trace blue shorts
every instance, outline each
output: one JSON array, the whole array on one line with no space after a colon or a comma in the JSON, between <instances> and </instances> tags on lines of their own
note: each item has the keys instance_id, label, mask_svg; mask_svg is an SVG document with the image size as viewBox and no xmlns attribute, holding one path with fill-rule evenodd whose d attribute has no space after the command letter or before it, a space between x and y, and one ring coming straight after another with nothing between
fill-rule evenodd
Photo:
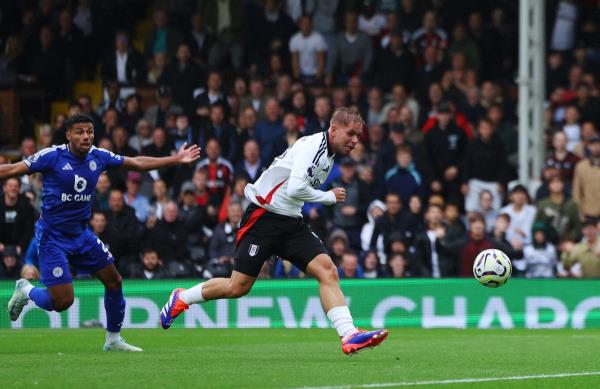
<instances>
[{"instance_id":1,"label":"blue shorts","mask_svg":"<svg viewBox=\"0 0 600 389\"><path fill-rule=\"evenodd\" d=\"M71 265L77 272L94 273L114 263L114 258L104 243L93 233L89 227L85 228L81 234L75 235L64 234L55 230L41 220L36 223L35 234L39 259L40 282L48 287L63 284L72 284Z\"/></svg>"}]
</instances>

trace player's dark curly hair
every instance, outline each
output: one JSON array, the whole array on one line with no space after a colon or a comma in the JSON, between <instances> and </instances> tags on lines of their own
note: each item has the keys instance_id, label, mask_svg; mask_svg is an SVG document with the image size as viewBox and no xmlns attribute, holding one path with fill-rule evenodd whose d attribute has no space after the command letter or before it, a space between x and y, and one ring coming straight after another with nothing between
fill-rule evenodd
<instances>
[{"instance_id":1,"label":"player's dark curly hair","mask_svg":"<svg viewBox=\"0 0 600 389\"><path fill-rule=\"evenodd\" d=\"M89 115L83 114L77 114L68 118L65 122L65 125L68 131L72 126L76 124L83 123L89 123L93 125L93 120Z\"/></svg>"}]
</instances>

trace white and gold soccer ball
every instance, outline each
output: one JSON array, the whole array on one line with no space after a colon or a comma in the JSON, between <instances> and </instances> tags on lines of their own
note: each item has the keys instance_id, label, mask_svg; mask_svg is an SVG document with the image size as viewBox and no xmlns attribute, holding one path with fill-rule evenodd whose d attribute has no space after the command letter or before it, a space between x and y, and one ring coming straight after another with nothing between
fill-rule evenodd
<instances>
[{"instance_id":1,"label":"white and gold soccer ball","mask_svg":"<svg viewBox=\"0 0 600 389\"><path fill-rule=\"evenodd\" d=\"M505 253L497 249L488 249L479 253L475 259L473 266L473 272L474 276L480 284L487 287L496 288L504 285L510 277L512 273L512 265L511 261Z\"/></svg>"}]
</instances>

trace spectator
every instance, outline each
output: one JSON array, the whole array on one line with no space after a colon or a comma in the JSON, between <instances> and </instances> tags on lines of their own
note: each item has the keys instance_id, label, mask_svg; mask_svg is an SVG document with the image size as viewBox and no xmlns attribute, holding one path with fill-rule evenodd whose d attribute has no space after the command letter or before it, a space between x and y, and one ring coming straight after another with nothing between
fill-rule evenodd
<instances>
[{"instance_id":1,"label":"spectator","mask_svg":"<svg viewBox=\"0 0 600 389\"><path fill-rule=\"evenodd\" d=\"M103 82L107 83L115 80L121 85L137 85L142 83L146 78L144 63L141 55L133 48L129 44L129 39L126 32L122 31L116 33L114 51L107 56L102 65L101 75Z\"/></svg>"},{"instance_id":2,"label":"spectator","mask_svg":"<svg viewBox=\"0 0 600 389\"><path fill-rule=\"evenodd\" d=\"M220 146L217 140L213 138L208 140L206 147L206 158L199 161L196 166L196 170L201 170L206 172L207 176L207 187L209 195L209 203L218 210L226 193L229 189L233 175L233 168L230 162L221 157L221 151Z\"/></svg>"},{"instance_id":3,"label":"spectator","mask_svg":"<svg viewBox=\"0 0 600 389\"><path fill-rule=\"evenodd\" d=\"M163 217L165 208L170 199L168 196L168 190L167 185L165 181L161 179L158 179L153 182L153 189L152 187L153 196L151 200L151 206L149 210L148 219L156 219L161 220Z\"/></svg>"},{"instance_id":4,"label":"spectator","mask_svg":"<svg viewBox=\"0 0 600 389\"><path fill-rule=\"evenodd\" d=\"M432 47L438 49L445 49L447 45L447 33L437 25L437 16L434 10L427 10L423 16L422 27L414 32L411 39L412 44L419 56L422 56L424 51L428 47Z\"/></svg>"},{"instance_id":5,"label":"spectator","mask_svg":"<svg viewBox=\"0 0 600 389\"><path fill-rule=\"evenodd\" d=\"M152 135L150 124L148 120L141 118L137 123L135 127L135 135L131 136L128 141L128 145L132 148L139 154L143 148L152 144Z\"/></svg>"},{"instance_id":6,"label":"spectator","mask_svg":"<svg viewBox=\"0 0 600 389\"><path fill-rule=\"evenodd\" d=\"M392 85L399 84L405 86L410 92L415 82L416 74L416 62L414 56L406 48L403 41L403 35L400 31L395 31L390 34L389 47L376 57L375 67L378 84L382 90L387 91L391 89Z\"/></svg>"},{"instance_id":7,"label":"spectator","mask_svg":"<svg viewBox=\"0 0 600 389\"><path fill-rule=\"evenodd\" d=\"M169 57L175 56L178 45L182 42L182 38L179 32L175 29L168 26L168 14L166 10L162 8L156 8L154 12L153 19L154 27L147 33L144 48L144 55L147 60L151 59L155 53L167 53Z\"/></svg>"},{"instance_id":8,"label":"spectator","mask_svg":"<svg viewBox=\"0 0 600 389\"><path fill-rule=\"evenodd\" d=\"M16 246L9 245L4 247L4 249L1 254L2 258L2 264L0 267L0 280L16 280L20 278L22 266L20 262L19 256Z\"/></svg>"},{"instance_id":9,"label":"spectator","mask_svg":"<svg viewBox=\"0 0 600 389\"><path fill-rule=\"evenodd\" d=\"M196 97L195 102L195 112L198 117L203 118L208 118L210 115L210 107L214 105L221 105L224 109L224 113L227 117L229 113L227 98L223 92L222 87L222 76L218 71L214 70L208 74L206 85L207 83L207 89Z\"/></svg>"},{"instance_id":10,"label":"spectator","mask_svg":"<svg viewBox=\"0 0 600 389\"><path fill-rule=\"evenodd\" d=\"M195 199L196 203L207 215L207 225L211 228L215 226L218 214L218 209L210 203L210 195L208 189L208 172L204 169L194 171L192 178L192 182L195 188Z\"/></svg>"},{"instance_id":11,"label":"spectator","mask_svg":"<svg viewBox=\"0 0 600 389\"><path fill-rule=\"evenodd\" d=\"M210 1L205 3L201 14L205 16L205 23L207 31L214 37L214 42L209 53L209 66L212 68L220 68L228 57L235 69L241 69L242 65L244 36L243 24L244 16L244 11L241 3L234 0L222 0L218 2Z\"/></svg>"},{"instance_id":12,"label":"spectator","mask_svg":"<svg viewBox=\"0 0 600 389\"><path fill-rule=\"evenodd\" d=\"M544 166L547 167L555 167L559 172L563 180L570 185L573 179L575 168L580 159L580 158L567 149L567 137L563 131L556 131L552 137L552 142L553 152L546 159Z\"/></svg>"},{"instance_id":13,"label":"spectator","mask_svg":"<svg viewBox=\"0 0 600 389\"><path fill-rule=\"evenodd\" d=\"M147 77L147 82L152 85L157 85L167 67L169 60L166 53L162 52L159 52L154 54L152 61L148 66Z\"/></svg>"},{"instance_id":14,"label":"spectator","mask_svg":"<svg viewBox=\"0 0 600 389\"><path fill-rule=\"evenodd\" d=\"M486 226L484 216L478 212L474 212L470 214L468 221L469 225L467 236L464 242L462 242L462 247L460 250L460 262L461 260L460 273L460 277L471 277L473 273L473 264L477 255L484 250L488 249L495 248L493 242L489 240L486 234Z\"/></svg>"},{"instance_id":15,"label":"spectator","mask_svg":"<svg viewBox=\"0 0 600 389\"><path fill-rule=\"evenodd\" d=\"M537 213L534 221L542 223L547 227L545 233L548 241L554 244L564 240L576 241L580 234L581 227L579 214L577 204L571 199L565 197L565 184L563 179L559 176L554 176L549 183L549 197L540 201L537 205Z\"/></svg>"},{"instance_id":16,"label":"spectator","mask_svg":"<svg viewBox=\"0 0 600 389\"><path fill-rule=\"evenodd\" d=\"M499 209L502 202L502 195L508 175L506 156L503 145L499 138L495 135L493 126L488 119L480 119L478 126L478 133L479 137L470 141L468 146L466 155L463 162L462 172L463 178L463 185L462 192L466 196L465 203L465 210L469 212L477 209L478 205L478 201L481 191L486 190L492 194L493 198L493 209Z\"/></svg>"},{"instance_id":17,"label":"spectator","mask_svg":"<svg viewBox=\"0 0 600 389\"><path fill-rule=\"evenodd\" d=\"M384 14L380 13L373 2L364 2L361 8L361 12L358 18L358 29L373 38L380 36L386 24L386 18Z\"/></svg>"},{"instance_id":18,"label":"spectator","mask_svg":"<svg viewBox=\"0 0 600 389\"><path fill-rule=\"evenodd\" d=\"M384 249L383 236L379 235L373 248L371 248L371 241L376 222L379 217L383 216L387 209L386 205L381 201L376 199L370 203L367 209L367 216L368 222L363 225L361 231L361 247L362 251L367 251L371 250L377 253L378 257L385 258L385 253Z\"/></svg>"},{"instance_id":19,"label":"spectator","mask_svg":"<svg viewBox=\"0 0 600 389\"><path fill-rule=\"evenodd\" d=\"M431 188L435 192L443 191L446 199L459 202L460 194L460 170L463 165L463 161L467 145L467 138L463 130L458 128L452 119L452 109L445 103L438 108L438 116L437 125L426 134L425 141L427 152L431 162L434 175L434 179L431 184Z\"/></svg>"},{"instance_id":20,"label":"spectator","mask_svg":"<svg viewBox=\"0 0 600 389\"><path fill-rule=\"evenodd\" d=\"M264 92L264 87L263 80L259 78L255 78L250 81L250 95L243 97L240 103L240 109L245 112L247 108L252 108L257 116L258 120L262 121L265 117L265 109L267 101L267 97ZM287 79L286 77L280 77L280 80ZM279 81L278 86L279 88Z\"/></svg>"},{"instance_id":21,"label":"spectator","mask_svg":"<svg viewBox=\"0 0 600 389\"><path fill-rule=\"evenodd\" d=\"M271 98L266 102L265 107L266 119L259 122L256 127L254 134L254 138L258 143L260 147L261 159L266 165L271 163L276 155L277 150L274 149L277 141L282 138L285 132L280 115L280 108L276 98Z\"/></svg>"},{"instance_id":22,"label":"spectator","mask_svg":"<svg viewBox=\"0 0 600 389\"><path fill-rule=\"evenodd\" d=\"M143 279L147 280L169 278L169 276L163 267L163 264L156 250L152 248L145 248L141 254L141 261L138 263L132 263L128 273L129 277L135 279Z\"/></svg>"},{"instance_id":23,"label":"spectator","mask_svg":"<svg viewBox=\"0 0 600 389\"><path fill-rule=\"evenodd\" d=\"M366 118L366 123L369 130L374 125L379 125L384 123L385 119L383 108L383 100L381 90L378 88L374 87L369 90L367 99L368 103L368 108Z\"/></svg>"},{"instance_id":24,"label":"spectator","mask_svg":"<svg viewBox=\"0 0 600 389\"><path fill-rule=\"evenodd\" d=\"M415 268L415 275L436 278L452 276L456 274L456 269L457 265L452 252L454 247L450 246L446 236L446 229L442 223L442 208L438 205L430 204L428 208L425 216L427 228L415 237L415 245L414 264L411 268Z\"/></svg>"},{"instance_id":25,"label":"spectator","mask_svg":"<svg viewBox=\"0 0 600 389\"><path fill-rule=\"evenodd\" d=\"M571 105L566 108L565 113L565 122L562 130L565 134L567 138L567 142L566 147L567 151L572 152L574 151L581 138L581 127L579 123L579 111L576 105Z\"/></svg>"},{"instance_id":26,"label":"spectator","mask_svg":"<svg viewBox=\"0 0 600 389\"><path fill-rule=\"evenodd\" d=\"M546 228L544 224L537 222L532 227L532 243L526 246L523 251L526 269L525 270L525 277L530 278L554 278L556 266L558 262L556 250L553 244L547 241L546 236Z\"/></svg>"},{"instance_id":27,"label":"spectator","mask_svg":"<svg viewBox=\"0 0 600 389\"><path fill-rule=\"evenodd\" d=\"M107 229L107 219L106 214L100 211L94 210L92 216L89 222L91 228L94 234L104 242L110 250L110 247L107 241L113 239L109 236L109 232ZM34 264L38 263L39 259L37 258L32 258L30 263ZM37 251L37 246L35 250Z\"/></svg>"},{"instance_id":28,"label":"spectator","mask_svg":"<svg viewBox=\"0 0 600 389\"><path fill-rule=\"evenodd\" d=\"M358 257L355 253L350 251L346 251L342 256L340 265L338 269L339 278L344 278L348 279L357 278L364 278L364 275L362 267L358 262Z\"/></svg>"},{"instance_id":29,"label":"spectator","mask_svg":"<svg viewBox=\"0 0 600 389\"><path fill-rule=\"evenodd\" d=\"M364 262L363 270L364 278L373 279L379 278L383 276L383 272L381 271L380 266L379 259L375 251L368 251L364 257Z\"/></svg>"},{"instance_id":30,"label":"spectator","mask_svg":"<svg viewBox=\"0 0 600 389\"><path fill-rule=\"evenodd\" d=\"M200 69L192 62L190 49L187 43L179 43L175 57L175 62L167 65L158 82L161 85L168 85L171 89L174 102L188 112L191 110L192 106L193 95L194 89L198 87L202 79L202 75Z\"/></svg>"},{"instance_id":31,"label":"spectator","mask_svg":"<svg viewBox=\"0 0 600 389\"><path fill-rule=\"evenodd\" d=\"M559 275L562 277L587 278L596 278L600 277L600 253L598 234L597 219L587 217L584 222L582 231L583 233L583 239L576 245L571 244L567 245L567 250L561 254L561 266L559 266Z\"/></svg>"},{"instance_id":32,"label":"spectator","mask_svg":"<svg viewBox=\"0 0 600 389\"><path fill-rule=\"evenodd\" d=\"M124 195L124 200L126 204L134 209L136 217L140 223L145 223L147 219L150 206L150 204L147 198L139 193L140 187L142 180L142 176L141 172L131 171L127 173L126 187L127 189Z\"/></svg>"},{"instance_id":33,"label":"spectator","mask_svg":"<svg viewBox=\"0 0 600 389\"><path fill-rule=\"evenodd\" d=\"M385 198L385 205L387 209L383 215L376 219L370 245L370 250L377 250L378 239L380 235L383 235L384 250L386 254L389 254L391 249L390 244L390 237L393 232L401 233L407 238L411 238L410 236L406 236L408 220L408 212L404 209L399 195L394 193L388 193Z\"/></svg>"},{"instance_id":34,"label":"spectator","mask_svg":"<svg viewBox=\"0 0 600 389\"><path fill-rule=\"evenodd\" d=\"M331 63L327 76L326 82L329 86L335 81L339 84L345 83L350 77L355 76L365 77L369 73L372 59L372 44L370 38L365 34L358 30L357 14L351 11L345 14L344 19L344 23L345 27L344 32L338 33L335 40ZM334 73L337 77L334 81Z\"/></svg>"},{"instance_id":35,"label":"spectator","mask_svg":"<svg viewBox=\"0 0 600 389\"><path fill-rule=\"evenodd\" d=\"M512 218L507 213L502 213L498 215L493 226L492 232L488 233L488 238L494 243L495 247L506 253L509 258L518 259L523 258L523 251L524 245L522 241L515 241L514 247L506 238L508 229Z\"/></svg>"},{"instance_id":36,"label":"spectator","mask_svg":"<svg viewBox=\"0 0 600 389\"><path fill-rule=\"evenodd\" d=\"M332 260L337 268L341 263L343 254L348 251L349 247L349 243L347 235L343 230L339 229L333 229L329 235L327 242L327 247Z\"/></svg>"},{"instance_id":37,"label":"spectator","mask_svg":"<svg viewBox=\"0 0 600 389\"><path fill-rule=\"evenodd\" d=\"M170 137L174 144L173 145L177 151L186 142L191 144L192 142L190 141L192 137L191 135L193 131L192 127L189 122L188 116L183 113L176 116L175 127L170 129Z\"/></svg>"},{"instance_id":38,"label":"spectator","mask_svg":"<svg viewBox=\"0 0 600 389\"><path fill-rule=\"evenodd\" d=\"M495 223L496 219L499 214L498 209L493 207L494 201L494 197L491 191L486 190L482 190L479 194L479 203L478 207L475 211L479 212L484 216L486 227L487 233L491 232Z\"/></svg>"},{"instance_id":39,"label":"spectator","mask_svg":"<svg viewBox=\"0 0 600 389\"><path fill-rule=\"evenodd\" d=\"M185 38L186 42L191 49L193 61L202 68L207 67L210 47L212 44L212 37L207 30L201 12L197 11L192 14L191 19L191 29Z\"/></svg>"},{"instance_id":40,"label":"spectator","mask_svg":"<svg viewBox=\"0 0 600 389\"><path fill-rule=\"evenodd\" d=\"M110 192L111 184L110 178L107 173L102 173L99 177L96 186L96 191L94 199L94 209L101 211L107 211L109 208L108 202Z\"/></svg>"},{"instance_id":41,"label":"spectator","mask_svg":"<svg viewBox=\"0 0 600 389\"><path fill-rule=\"evenodd\" d=\"M500 209L500 213L507 213L510 217L510 225L506 233L506 238L514 247L525 245L531 243L531 230L536 214L536 208L529 204L530 200L527 190L523 185L517 185L510 191L510 203L504 207Z\"/></svg>"},{"instance_id":42,"label":"spectator","mask_svg":"<svg viewBox=\"0 0 600 389\"><path fill-rule=\"evenodd\" d=\"M459 22L455 24L452 33L452 41L448 47L448 55L451 57L453 53L460 52L464 54L469 66L477 70L480 66L479 50L476 45L468 35L464 24Z\"/></svg>"},{"instance_id":43,"label":"spectator","mask_svg":"<svg viewBox=\"0 0 600 389\"><path fill-rule=\"evenodd\" d=\"M251 62L261 68L265 67L264 59L271 55L284 56L288 60L288 43L296 30L295 23L282 8L283 1L279 0L267 0L261 8L252 18L255 24L250 42L249 49L251 57Z\"/></svg>"},{"instance_id":44,"label":"spectator","mask_svg":"<svg viewBox=\"0 0 600 389\"><path fill-rule=\"evenodd\" d=\"M243 159L239 161L235 168L236 174L243 174L247 176L250 183L254 183L267 167L262 162L260 158L260 151L257 141L250 139L244 144L243 153Z\"/></svg>"},{"instance_id":45,"label":"spectator","mask_svg":"<svg viewBox=\"0 0 600 389\"><path fill-rule=\"evenodd\" d=\"M99 105L97 109L97 115L103 117L107 110L112 109L117 113L123 111L125 102L121 97L121 93L120 84L114 79L105 83L105 87L104 94L107 98L103 98Z\"/></svg>"},{"instance_id":46,"label":"spectator","mask_svg":"<svg viewBox=\"0 0 600 389\"><path fill-rule=\"evenodd\" d=\"M236 249L236 235L239 228L239 224L243 213L241 204L237 202L230 202L228 209L228 216L227 221L217 226L210 240L209 251L209 260L215 265L217 264L227 268L229 273L230 273L233 268L235 251Z\"/></svg>"},{"instance_id":47,"label":"spectator","mask_svg":"<svg viewBox=\"0 0 600 389\"><path fill-rule=\"evenodd\" d=\"M403 254L397 253L390 256L387 263L388 271L388 276L391 278L404 278L408 276L407 271L408 264Z\"/></svg>"},{"instance_id":48,"label":"spectator","mask_svg":"<svg viewBox=\"0 0 600 389\"><path fill-rule=\"evenodd\" d=\"M174 147L169 143L164 129L160 127L156 127L152 133L152 143L142 148L142 155L146 156L157 157L161 157L170 156L172 151ZM172 172L172 168L162 168L158 170L158 176L154 171L150 173L154 179L162 178L164 179L169 178Z\"/></svg>"},{"instance_id":49,"label":"spectator","mask_svg":"<svg viewBox=\"0 0 600 389\"><path fill-rule=\"evenodd\" d=\"M357 176L355 163L350 157L345 157L341 162L341 174L339 178L334 180L330 183L331 188L338 187L346 189L346 198L344 202L336 203L332 208L332 216L331 220L335 228L340 228L345 231L349 239L349 244L352 249L359 250L361 245L360 240L361 227L364 223L366 208L368 201L368 193L364 183Z\"/></svg>"},{"instance_id":50,"label":"spectator","mask_svg":"<svg viewBox=\"0 0 600 389\"><path fill-rule=\"evenodd\" d=\"M173 201L169 200L164 206L162 219L158 220L155 218L149 218L146 224L146 228L144 234L144 240L147 245L152 245L156 250L168 269L173 272L175 276L179 276L178 271L179 265L186 262L189 258L189 254L187 250L187 244L188 240L186 228L182 221L178 220L178 205Z\"/></svg>"},{"instance_id":51,"label":"spectator","mask_svg":"<svg viewBox=\"0 0 600 389\"><path fill-rule=\"evenodd\" d=\"M123 192L117 189L111 189L109 199L109 209L106 213L106 228L107 238L106 242L110 249L121 270L126 270L131 263L136 260L138 254L139 244L139 225L135 215L135 211L124 202Z\"/></svg>"},{"instance_id":52,"label":"spectator","mask_svg":"<svg viewBox=\"0 0 600 389\"><path fill-rule=\"evenodd\" d=\"M54 43L54 36L49 26L42 26L39 32L39 46L32 54L29 65L33 79L47 94L51 98L64 98L66 94L65 87L65 62L63 58Z\"/></svg>"},{"instance_id":53,"label":"spectator","mask_svg":"<svg viewBox=\"0 0 600 389\"><path fill-rule=\"evenodd\" d=\"M34 210L29 201L25 196L20 195L21 183L18 178L10 178L5 180L2 188L3 194L0 203L0 255L6 246L14 246L18 254L24 254L33 235L34 223Z\"/></svg>"},{"instance_id":54,"label":"spectator","mask_svg":"<svg viewBox=\"0 0 600 389\"><path fill-rule=\"evenodd\" d=\"M385 177L385 187L387 193L394 193L399 194L402 204L408 204L410 198L414 195L423 196L423 181L421 175L414 165L412 158L412 151L410 146L405 145L397 147L396 152L396 159L397 165L386 172Z\"/></svg>"},{"instance_id":55,"label":"spectator","mask_svg":"<svg viewBox=\"0 0 600 389\"><path fill-rule=\"evenodd\" d=\"M300 18L299 25L300 31L293 35L290 41L289 47L292 54L292 69L293 75L296 79L300 79L304 84L310 85L322 82L325 68L325 53L327 49L327 45L323 37L319 32L313 31L312 24L312 20L309 15L305 15Z\"/></svg>"},{"instance_id":56,"label":"spectator","mask_svg":"<svg viewBox=\"0 0 600 389\"><path fill-rule=\"evenodd\" d=\"M305 124L305 135L311 135L320 132L328 130L329 126L329 122L331 117L331 105L330 100L328 96L320 96L315 99L314 106L314 115L309 116Z\"/></svg>"},{"instance_id":57,"label":"spectator","mask_svg":"<svg viewBox=\"0 0 600 389\"><path fill-rule=\"evenodd\" d=\"M157 88L156 92L157 104L152 105L145 111L145 118L150 124L151 128L159 127L164 128L166 123L167 115L170 114L177 115L183 112L182 108L180 106L173 104L170 87L162 85Z\"/></svg>"},{"instance_id":58,"label":"spectator","mask_svg":"<svg viewBox=\"0 0 600 389\"><path fill-rule=\"evenodd\" d=\"M600 136L596 136L590 140L589 146L590 152L590 156L582 160L576 165L573 183L573 197L579 208L580 214L595 217L600 216L600 184Z\"/></svg>"},{"instance_id":59,"label":"spectator","mask_svg":"<svg viewBox=\"0 0 600 389\"><path fill-rule=\"evenodd\" d=\"M205 246L208 240L206 233L207 215L205 206L201 206L196 203L196 188L192 181L187 181L182 184L181 191L179 209L179 218L183 223L186 229L188 237L187 245L192 261L197 265L202 263L206 259Z\"/></svg>"},{"instance_id":60,"label":"spectator","mask_svg":"<svg viewBox=\"0 0 600 389\"><path fill-rule=\"evenodd\" d=\"M137 151L128 145L127 140L128 137L126 129L120 126L118 126L112 130L112 142L113 146L112 151L117 154L129 157L133 157L137 155Z\"/></svg>"},{"instance_id":61,"label":"spectator","mask_svg":"<svg viewBox=\"0 0 600 389\"><path fill-rule=\"evenodd\" d=\"M216 139L219 143L222 154L225 159L234 164L238 161L238 154L237 135L236 130L230 123L225 120L225 109L224 105L216 103L210 107L210 112L209 121L201 131L199 137L198 145L205 148L207 151L207 144L210 139Z\"/></svg>"},{"instance_id":62,"label":"spectator","mask_svg":"<svg viewBox=\"0 0 600 389\"><path fill-rule=\"evenodd\" d=\"M590 149L589 145L598 134L596 125L592 122L583 122L581 129L581 141L578 143L573 152L577 157L582 158L588 157L590 154Z\"/></svg>"}]
</instances>

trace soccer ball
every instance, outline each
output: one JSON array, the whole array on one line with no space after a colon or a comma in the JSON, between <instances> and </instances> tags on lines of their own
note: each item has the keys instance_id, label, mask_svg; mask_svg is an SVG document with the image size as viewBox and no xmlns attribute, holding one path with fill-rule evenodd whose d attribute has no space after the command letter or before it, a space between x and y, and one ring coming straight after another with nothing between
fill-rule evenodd
<instances>
[{"instance_id":1,"label":"soccer ball","mask_svg":"<svg viewBox=\"0 0 600 389\"><path fill-rule=\"evenodd\" d=\"M506 254L500 250L496 249L488 249L479 253L475 259L473 266L473 272L474 276L480 284L487 287L496 288L506 284L512 273L512 265L510 260Z\"/></svg>"}]
</instances>

